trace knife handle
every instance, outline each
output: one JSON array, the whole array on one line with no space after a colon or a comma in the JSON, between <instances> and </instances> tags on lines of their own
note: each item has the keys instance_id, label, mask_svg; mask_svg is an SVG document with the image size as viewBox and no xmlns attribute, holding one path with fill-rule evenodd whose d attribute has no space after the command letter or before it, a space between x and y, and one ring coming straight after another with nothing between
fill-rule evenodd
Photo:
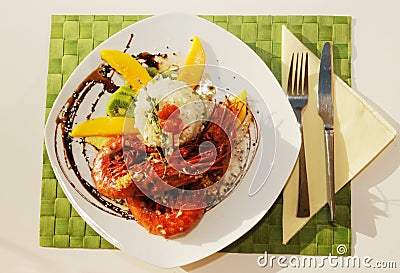
<instances>
[{"instance_id":1,"label":"knife handle","mask_svg":"<svg viewBox=\"0 0 400 273\"><path fill-rule=\"evenodd\" d=\"M299 183L298 200L297 217L309 217L310 215L309 199L308 182L306 167L305 155L304 146L303 127L304 126L300 125L301 141L301 145L299 153Z\"/></svg>"},{"instance_id":2,"label":"knife handle","mask_svg":"<svg viewBox=\"0 0 400 273\"><path fill-rule=\"evenodd\" d=\"M334 164L334 130L325 128L325 134L327 165L327 170L328 192L328 203L330 210L331 222L335 222L335 187Z\"/></svg>"}]
</instances>

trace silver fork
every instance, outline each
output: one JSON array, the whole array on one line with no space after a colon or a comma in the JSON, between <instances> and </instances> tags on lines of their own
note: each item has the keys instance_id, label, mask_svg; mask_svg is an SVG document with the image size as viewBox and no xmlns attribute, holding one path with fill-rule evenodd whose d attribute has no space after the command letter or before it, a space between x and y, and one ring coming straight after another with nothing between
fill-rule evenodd
<instances>
[{"instance_id":1,"label":"silver fork","mask_svg":"<svg viewBox=\"0 0 400 273\"><path fill-rule=\"evenodd\" d=\"M297 217L306 217L310 216L309 201L308 182L307 177L305 157L302 117L308 103L308 53L295 54L293 53L292 55L288 79L287 93L288 99L296 115L301 135L301 145L299 153L299 189L298 202Z\"/></svg>"}]
</instances>

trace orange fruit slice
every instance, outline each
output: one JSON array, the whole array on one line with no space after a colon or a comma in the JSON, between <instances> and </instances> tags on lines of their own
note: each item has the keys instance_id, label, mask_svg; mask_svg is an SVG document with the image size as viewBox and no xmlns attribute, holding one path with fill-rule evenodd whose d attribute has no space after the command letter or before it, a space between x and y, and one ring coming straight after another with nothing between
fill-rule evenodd
<instances>
[{"instance_id":1,"label":"orange fruit slice","mask_svg":"<svg viewBox=\"0 0 400 273\"><path fill-rule=\"evenodd\" d=\"M101 50L101 58L105 61L128 81L133 88L139 90L151 80L152 80L151 76L148 73L145 67L144 67L134 58L128 54L118 50Z\"/></svg>"},{"instance_id":2,"label":"orange fruit slice","mask_svg":"<svg viewBox=\"0 0 400 273\"><path fill-rule=\"evenodd\" d=\"M198 36L195 36L192 41L192 45L186 60L185 65L180 72L178 76L178 80L186 82L189 85L196 85L200 82L204 69L204 65L206 60L204 50Z\"/></svg>"}]
</instances>

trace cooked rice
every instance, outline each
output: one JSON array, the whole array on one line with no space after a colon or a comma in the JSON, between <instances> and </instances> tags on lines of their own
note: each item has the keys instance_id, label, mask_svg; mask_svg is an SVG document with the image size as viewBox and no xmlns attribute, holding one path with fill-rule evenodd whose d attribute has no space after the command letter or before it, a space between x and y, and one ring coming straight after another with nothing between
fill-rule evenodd
<instances>
[{"instance_id":1,"label":"cooked rice","mask_svg":"<svg viewBox=\"0 0 400 273\"><path fill-rule=\"evenodd\" d=\"M168 78L164 78L159 74L140 91L137 99L134 112L135 116L135 127L139 130L143 137L145 144L152 146L156 146L163 147L171 144L172 134L163 132L160 126L160 121L158 117L158 109L162 109L163 105L170 104L177 105L180 109L180 117L184 124L185 129L179 137L179 143L182 144L194 138L199 132L202 126L201 120L205 120L205 106L197 93L194 92L186 83Z\"/></svg>"}]
</instances>

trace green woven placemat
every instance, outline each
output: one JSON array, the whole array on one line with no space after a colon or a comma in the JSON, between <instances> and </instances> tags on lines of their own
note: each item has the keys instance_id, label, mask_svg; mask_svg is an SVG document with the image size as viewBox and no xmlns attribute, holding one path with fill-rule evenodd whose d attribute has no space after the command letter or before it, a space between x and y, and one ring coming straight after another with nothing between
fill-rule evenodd
<instances>
[{"instance_id":1,"label":"green woven placemat","mask_svg":"<svg viewBox=\"0 0 400 273\"><path fill-rule=\"evenodd\" d=\"M228 30L249 45L266 63L280 82L281 80L281 25L285 24L306 46L319 57L324 41L332 41L334 46L334 68L337 75L350 84L351 74L351 18L344 16L201 16ZM276 253L322 255L337 254L337 246L344 245L349 249L346 254L350 256L351 242L351 216L350 185L348 184L336 195L337 223L334 227L329 224L329 212L327 207L322 208L287 245L282 245L282 196L280 196L265 217L249 232L241 238L224 249L225 252L251 253ZM46 119L56 97L63 85L77 65L99 44L118 31L149 16L86 16L56 15L52 17L48 73L46 109ZM56 180L45 149L44 148L43 159L42 188L40 218L40 245L47 247L96 248L115 248L111 244L96 233L74 210Z\"/></svg>"}]
</instances>

